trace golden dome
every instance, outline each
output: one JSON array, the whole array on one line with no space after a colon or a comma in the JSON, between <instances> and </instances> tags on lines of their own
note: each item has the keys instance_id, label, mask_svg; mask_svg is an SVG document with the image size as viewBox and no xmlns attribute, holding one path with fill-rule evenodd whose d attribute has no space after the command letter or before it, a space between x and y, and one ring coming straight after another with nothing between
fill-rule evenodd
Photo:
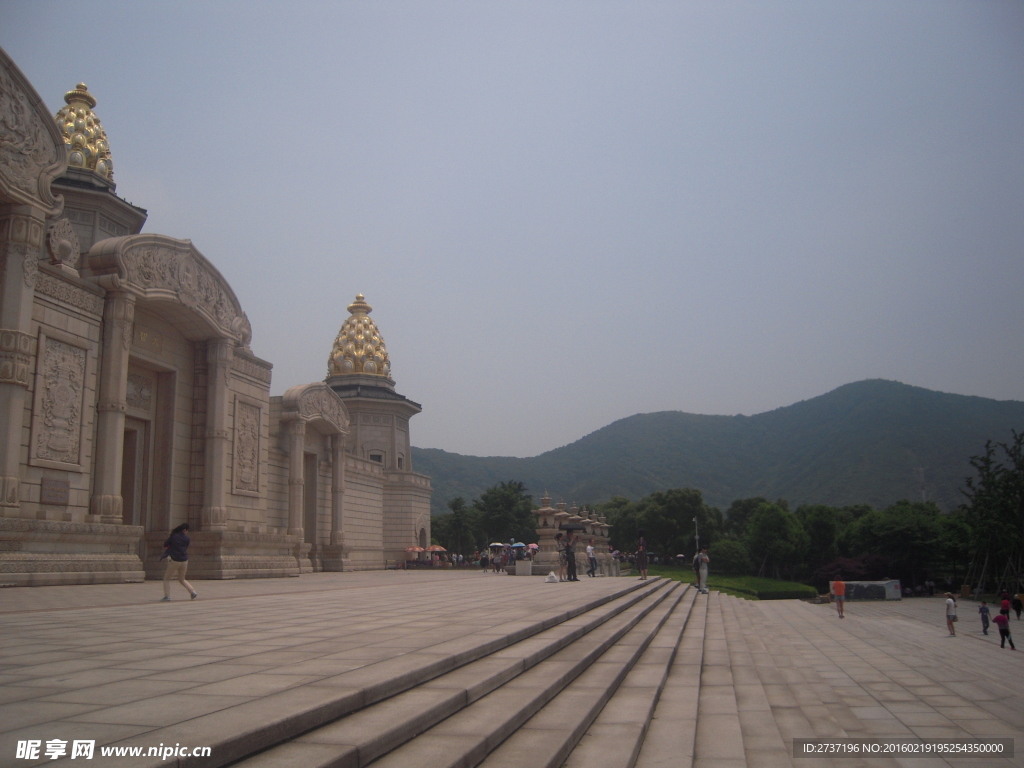
<instances>
[{"instance_id":1,"label":"golden dome","mask_svg":"<svg viewBox=\"0 0 1024 768\"><path fill-rule=\"evenodd\" d=\"M65 142L68 146L68 166L85 168L94 171L101 176L113 182L113 165L105 132L92 109L96 104L96 100L88 91L85 83L79 83L76 88L66 93L64 97L67 106L58 111L55 117Z\"/></svg>"},{"instance_id":2,"label":"golden dome","mask_svg":"<svg viewBox=\"0 0 1024 768\"><path fill-rule=\"evenodd\" d=\"M373 308L366 303L362 294L357 294L354 302L347 307L351 315L343 324L335 340L328 362L328 376L359 374L380 376L390 380L390 363L384 341L373 320L368 317Z\"/></svg>"}]
</instances>

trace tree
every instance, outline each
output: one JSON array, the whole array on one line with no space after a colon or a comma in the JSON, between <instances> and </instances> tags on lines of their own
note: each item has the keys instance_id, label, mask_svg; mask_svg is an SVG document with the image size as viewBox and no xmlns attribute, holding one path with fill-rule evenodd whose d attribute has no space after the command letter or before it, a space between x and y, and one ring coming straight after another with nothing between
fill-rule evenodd
<instances>
[{"instance_id":1,"label":"tree","mask_svg":"<svg viewBox=\"0 0 1024 768\"><path fill-rule=\"evenodd\" d=\"M993 563L1009 563L1017 557L1017 578L1020 579L1020 559L1024 551L1024 431L1011 430L1012 441L998 443L986 441L984 454L971 457L970 462L976 473L975 477L966 478L963 492L969 503L963 506L972 534L972 543L976 551L991 557Z\"/></svg>"},{"instance_id":2,"label":"tree","mask_svg":"<svg viewBox=\"0 0 1024 768\"><path fill-rule=\"evenodd\" d=\"M535 529L536 521L532 511L532 498L526 494L526 488L522 482L509 480L488 488L473 502L473 508L477 515L480 528L489 541L507 541L512 538L525 543L535 542L537 538Z\"/></svg>"},{"instance_id":3,"label":"tree","mask_svg":"<svg viewBox=\"0 0 1024 768\"><path fill-rule=\"evenodd\" d=\"M712 571L730 575L745 575L750 573L751 569L750 559L745 545L740 541L733 539L721 539L710 545L709 552L710 563Z\"/></svg>"},{"instance_id":4,"label":"tree","mask_svg":"<svg viewBox=\"0 0 1024 768\"><path fill-rule=\"evenodd\" d=\"M800 520L792 513L775 504L763 503L751 517L748 523L745 543L759 575L773 574L775 578L781 578L783 574L788 578L794 579L800 570L809 540Z\"/></svg>"},{"instance_id":5,"label":"tree","mask_svg":"<svg viewBox=\"0 0 1024 768\"><path fill-rule=\"evenodd\" d=\"M823 564L836 559L838 555L837 541L839 532L839 517L837 509L824 505L806 505L798 508L795 513L800 520L808 536L809 541L808 554L808 564L812 571L817 570Z\"/></svg>"},{"instance_id":6,"label":"tree","mask_svg":"<svg viewBox=\"0 0 1024 768\"><path fill-rule=\"evenodd\" d=\"M465 500L461 497L456 497L448 502L449 513L435 516L432 521L432 531L436 540L450 551L467 555L480 545L478 526L473 510L467 507Z\"/></svg>"},{"instance_id":7,"label":"tree","mask_svg":"<svg viewBox=\"0 0 1024 768\"><path fill-rule=\"evenodd\" d=\"M622 496L615 496L611 500L600 506L601 514L605 515L611 527L609 535L612 546L625 551L633 551L637 537L638 523L636 506L628 499Z\"/></svg>"},{"instance_id":8,"label":"tree","mask_svg":"<svg viewBox=\"0 0 1024 768\"><path fill-rule=\"evenodd\" d=\"M765 497L752 497L752 498L734 500L725 514L725 533L738 539L743 538L746 534L747 525L751 516L764 504L769 503Z\"/></svg>"}]
</instances>

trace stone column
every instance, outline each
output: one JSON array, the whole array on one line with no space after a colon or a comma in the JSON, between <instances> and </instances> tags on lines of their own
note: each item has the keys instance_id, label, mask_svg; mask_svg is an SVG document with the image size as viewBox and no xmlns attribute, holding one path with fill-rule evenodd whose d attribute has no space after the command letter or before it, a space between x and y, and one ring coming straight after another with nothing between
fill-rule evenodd
<instances>
[{"instance_id":1,"label":"stone column","mask_svg":"<svg viewBox=\"0 0 1024 768\"><path fill-rule=\"evenodd\" d=\"M95 522L121 524L123 503L121 490L127 379L129 352L133 330L135 296L124 291L110 290L106 294L103 319L103 351L99 376L94 489L90 509Z\"/></svg>"},{"instance_id":2,"label":"stone column","mask_svg":"<svg viewBox=\"0 0 1024 768\"><path fill-rule=\"evenodd\" d=\"M345 548L344 514L345 468L345 435L340 433L332 435L332 490L331 503L332 507L330 543L324 547L323 567L324 571L344 571L348 565Z\"/></svg>"},{"instance_id":3,"label":"stone column","mask_svg":"<svg viewBox=\"0 0 1024 768\"><path fill-rule=\"evenodd\" d=\"M43 213L27 206L12 206L0 214L0 310L0 422L6 425L0 438L0 516L16 517L20 515L20 473L22 428L35 339L29 335L34 290L38 268L37 264L43 241L44 228Z\"/></svg>"},{"instance_id":4,"label":"stone column","mask_svg":"<svg viewBox=\"0 0 1024 768\"><path fill-rule=\"evenodd\" d=\"M304 447L306 423L300 419L287 422L289 458L288 534L299 537L300 544L304 536L303 521L304 481Z\"/></svg>"},{"instance_id":5,"label":"stone column","mask_svg":"<svg viewBox=\"0 0 1024 768\"><path fill-rule=\"evenodd\" d=\"M229 437L227 413L228 409L228 385L232 352L232 344L228 339L217 338L207 341L207 394L204 503L202 511L201 530L227 530L226 485L227 460L229 445Z\"/></svg>"},{"instance_id":6,"label":"stone column","mask_svg":"<svg viewBox=\"0 0 1024 768\"><path fill-rule=\"evenodd\" d=\"M345 437L341 434L334 434L332 440L332 508L330 544L341 546L344 542L344 529L343 510L345 483L344 449Z\"/></svg>"}]
</instances>

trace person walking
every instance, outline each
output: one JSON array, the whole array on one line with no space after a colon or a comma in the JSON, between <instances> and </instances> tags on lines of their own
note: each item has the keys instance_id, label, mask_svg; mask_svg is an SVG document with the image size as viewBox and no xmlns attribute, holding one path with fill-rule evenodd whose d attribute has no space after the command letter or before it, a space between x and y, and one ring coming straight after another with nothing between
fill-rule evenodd
<instances>
[{"instance_id":1,"label":"person walking","mask_svg":"<svg viewBox=\"0 0 1024 768\"><path fill-rule=\"evenodd\" d=\"M983 632L984 635L988 635L988 630L990 623L990 610L985 600L980 602L979 612L982 624Z\"/></svg>"},{"instance_id":2,"label":"person walking","mask_svg":"<svg viewBox=\"0 0 1024 768\"><path fill-rule=\"evenodd\" d=\"M830 590L835 600L837 608L838 616L841 619L845 618L844 612L845 600L845 583L842 579L841 574L836 573L830 586Z\"/></svg>"},{"instance_id":3,"label":"person walking","mask_svg":"<svg viewBox=\"0 0 1024 768\"><path fill-rule=\"evenodd\" d=\"M588 560L589 566L586 574L591 577L596 577L597 564L596 552L594 544L594 539L591 539L586 549L586 553Z\"/></svg>"},{"instance_id":4,"label":"person walking","mask_svg":"<svg viewBox=\"0 0 1024 768\"><path fill-rule=\"evenodd\" d=\"M1005 649L1005 643L1008 641L1012 650L1016 650L1013 642L1009 626L1009 617L1001 613L992 619L998 628L1000 637L1000 647Z\"/></svg>"},{"instance_id":5,"label":"person walking","mask_svg":"<svg viewBox=\"0 0 1024 768\"><path fill-rule=\"evenodd\" d=\"M575 545L577 540L574 532L570 531L566 540L566 549L567 571L568 581L578 582L577 565L575 555Z\"/></svg>"},{"instance_id":6,"label":"person walking","mask_svg":"<svg viewBox=\"0 0 1024 768\"><path fill-rule=\"evenodd\" d=\"M1012 601L1012 607L1016 614L1018 621L1021 619L1021 614L1024 609L1024 599L1022 599L1022 595L1019 593L1013 596Z\"/></svg>"},{"instance_id":7,"label":"person walking","mask_svg":"<svg viewBox=\"0 0 1024 768\"><path fill-rule=\"evenodd\" d=\"M1001 596L1000 609L1000 614L1004 615L1009 618L1011 606L1010 597L1007 592L1003 592Z\"/></svg>"},{"instance_id":8,"label":"person walking","mask_svg":"<svg viewBox=\"0 0 1024 768\"><path fill-rule=\"evenodd\" d=\"M946 616L947 626L949 630L950 636L956 636L954 624L957 622L956 601L951 592L946 592L945 595L946 599L945 603L946 609Z\"/></svg>"},{"instance_id":9,"label":"person walking","mask_svg":"<svg viewBox=\"0 0 1024 768\"><path fill-rule=\"evenodd\" d=\"M638 530L638 537L637 548L635 556L635 563L640 575L639 580L647 580L648 576L648 560L647 547L644 530Z\"/></svg>"},{"instance_id":10,"label":"person walking","mask_svg":"<svg viewBox=\"0 0 1024 768\"><path fill-rule=\"evenodd\" d=\"M164 543L165 551L161 558L167 557L168 561L163 580L164 596L161 601L170 602L170 583L172 578L176 578L179 582L190 594L190 599L194 599L198 596L196 591L189 582L185 580L188 563L187 550L190 544L190 539L186 532L190 529L188 523L183 523L172 530L170 535Z\"/></svg>"},{"instance_id":11,"label":"person walking","mask_svg":"<svg viewBox=\"0 0 1024 768\"><path fill-rule=\"evenodd\" d=\"M701 594L708 594L707 583L709 563L708 546L703 546L695 556L694 561L694 566L698 579L698 589Z\"/></svg>"},{"instance_id":12,"label":"person walking","mask_svg":"<svg viewBox=\"0 0 1024 768\"><path fill-rule=\"evenodd\" d=\"M564 538L564 534L560 532L555 535L555 546L558 557L559 564L558 575L558 581L562 582L566 581L567 562Z\"/></svg>"}]
</instances>

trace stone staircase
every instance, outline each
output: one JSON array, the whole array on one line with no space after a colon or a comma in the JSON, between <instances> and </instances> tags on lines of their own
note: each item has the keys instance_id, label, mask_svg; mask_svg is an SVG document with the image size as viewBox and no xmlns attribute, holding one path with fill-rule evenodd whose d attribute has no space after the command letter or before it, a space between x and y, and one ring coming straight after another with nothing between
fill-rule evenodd
<instances>
[{"instance_id":1,"label":"stone staircase","mask_svg":"<svg viewBox=\"0 0 1024 768\"><path fill-rule=\"evenodd\" d=\"M430 650L435 656L389 660L387 670L367 668L365 685L353 699L265 729L253 730L230 747L234 755L217 763L247 768L554 768L677 768L681 766L792 766L788 740L822 731L822 711L833 736L843 732L802 670L782 668L759 640L755 617L741 600L716 593L701 595L688 585L658 580L632 583L620 593L573 616L550 616L485 637L475 634Z\"/></svg>"}]
</instances>

